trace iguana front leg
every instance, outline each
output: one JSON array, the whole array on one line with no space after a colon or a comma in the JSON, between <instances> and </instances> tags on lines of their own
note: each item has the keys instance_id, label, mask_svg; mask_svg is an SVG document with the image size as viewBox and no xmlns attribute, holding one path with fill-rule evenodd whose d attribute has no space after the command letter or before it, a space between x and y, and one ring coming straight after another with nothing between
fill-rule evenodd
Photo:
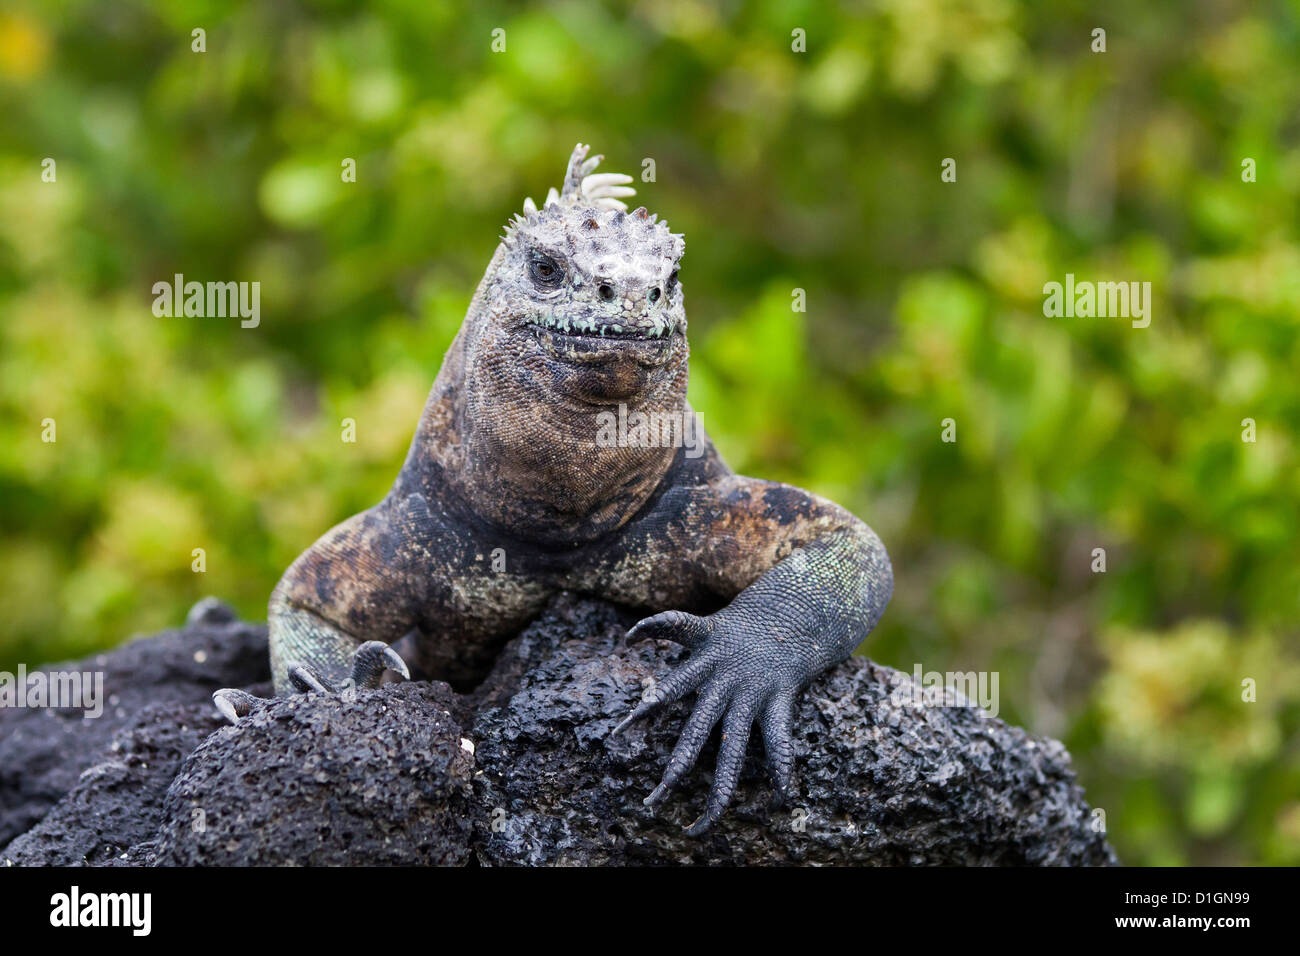
<instances>
[{"instance_id":1,"label":"iguana front leg","mask_svg":"<svg viewBox=\"0 0 1300 956\"><path fill-rule=\"evenodd\" d=\"M422 494L392 495L374 507L343 522L323 536L291 565L271 596L268 613L272 678L277 695L299 692L338 693L348 682L357 687L376 687L386 669L410 677L405 662L387 645L414 627L428 595L428 544L435 536L434 519ZM232 722L246 714L257 699L238 689L223 689L212 695L217 708Z\"/></svg>"},{"instance_id":2,"label":"iguana front leg","mask_svg":"<svg viewBox=\"0 0 1300 956\"><path fill-rule=\"evenodd\" d=\"M331 529L291 565L272 594L268 613L272 678L277 695L299 692L336 693L349 684L359 688L377 686L385 670L409 677L406 663L387 644L416 631L415 664L441 679L464 681L483 672L504 637L514 633L544 605L552 590L521 558L510 570L494 570L490 553L496 542L480 541L428 486L429 495L399 485L381 503ZM213 694L217 707L232 722L247 713L257 700L243 691L228 689Z\"/></svg>"},{"instance_id":3,"label":"iguana front leg","mask_svg":"<svg viewBox=\"0 0 1300 956\"><path fill-rule=\"evenodd\" d=\"M699 694L658 787L645 799L648 806L658 804L693 765L713 728L720 720L722 735L715 777L704 814L688 829L693 835L704 831L721 816L733 795L742 768L753 723L760 724L777 795L786 796L794 759L792 724L796 694L817 674L848 657L875 626L892 594L892 570L883 544L868 526L837 505L793 487L728 474L690 496L689 508L708 530L696 544L688 571L734 600L707 617L675 609L639 621L628 636L664 638L691 648L689 660L656 683L614 733L651 711L695 691Z\"/></svg>"}]
</instances>

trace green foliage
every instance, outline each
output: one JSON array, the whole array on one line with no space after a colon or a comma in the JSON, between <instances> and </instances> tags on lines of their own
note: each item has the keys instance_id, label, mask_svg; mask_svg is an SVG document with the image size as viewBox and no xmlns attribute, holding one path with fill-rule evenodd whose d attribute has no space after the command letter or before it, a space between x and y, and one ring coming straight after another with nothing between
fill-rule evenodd
<instances>
[{"instance_id":1,"label":"green foliage","mask_svg":"<svg viewBox=\"0 0 1300 956\"><path fill-rule=\"evenodd\" d=\"M734 467L798 483L848 504L880 531L896 563L898 593L868 652L901 670L999 670L1002 716L1064 738L1122 856L1130 863L1300 863L1300 460L1300 246L1297 241L1300 18L1293 3L1160 4L927 0L877 3L474 3L396 0L372 4L20 1L0 15L0 669L78 655L178 621L191 601L215 592L256 618L282 569L327 527L380 498L400 466L427 389L508 216L557 182L574 141L592 142L614 172L657 166L640 197L689 240L683 271L693 343L692 401ZM178 272L193 280L260 280L262 322L153 316L150 287ZM1044 282L1081 279L1152 282L1153 322L1043 316ZM1107 53L1090 52L1095 26L1107 28ZM42 158L57 160L57 183L41 182ZM957 159L957 182L940 181L943 158ZM792 29L806 30L807 53L791 52ZM357 442L341 441L342 419L356 420ZM806 290L807 313L791 311L793 289ZM192 549L206 550L206 573L191 571ZM206 53L191 52L194 28L206 29ZM939 441L945 418L956 421L957 442ZM45 418L57 422L57 443L40 440ZM1106 548L1107 572L1091 572L1096 547ZM1258 181L1242 182L1243 158L1255 160ZM339 176L346 157L356 159L356 183ZM1245 418L1257 422L1257 442L1241 441Z\"/></svg>"}]
</instances>

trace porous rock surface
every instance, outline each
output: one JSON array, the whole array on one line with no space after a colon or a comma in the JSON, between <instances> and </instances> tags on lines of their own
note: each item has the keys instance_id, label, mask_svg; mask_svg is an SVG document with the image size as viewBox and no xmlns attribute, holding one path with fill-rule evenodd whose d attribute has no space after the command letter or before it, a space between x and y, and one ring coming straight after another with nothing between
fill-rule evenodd
<instances>
[{"instance_id":1,"label":"porous rock surface","mask_svg":"<svg viewBox=\"0 0 1300 956\"><path fill-rule=\"evenodd\" d=\"M1062 745L1019 730L949 697L943 706L918 698L911 677L856 657L816 679L797 707L795 793L787 805L773 809L758 736L733 805L710 833L695 839L681 832L704 808L716 747L710 742L694 771L656 812L641 803L658 781L691 702L689 698L611 738L609 732L651 682L686 655L670 642L625 643L624 630L633 618L607 604L565 595L505 647L483 685L463 696L437 680L392 684L344 698L300 697L268 701L233 728L216 718L208 697L222 685L266 692L265 628L244 624L217 601L198 605L185 626L66 667L103 669L114 702L97 721L51 711L0 710L0 828L0 864L176 865L349 864L820 864L1105 865L1116 859L1091 817Z\"/></svg>"},{"instance_id":2,"label":"porous rock surface","mask_svg":"<svg viewBox=\"0 0 1300 956\"><path fill-rule=\"evenodd\" d=\"M80 709L0 708L0 847L34 827L78 785L83 773L100 764L122 763L122 747L137 747L146 755L137 764L148 763L152 752L172 753L179 722L207 729L178 745L187 753L208 733L220 726L211 707L211 693L224 686L255 686L269 680L266 627L237 621L232 608L207 598L192 609L184 627L132 641L112 651L90 656L80 661L47 665L43 670L103 673L104 711L98 718L85 719ZM188 721L171 712L154 722L154 710L171 705L192 705ZM160 731L155 742L150 728L156 723ZM124 732L134 743L116 740Z\"/></svg>"}]
</instances>

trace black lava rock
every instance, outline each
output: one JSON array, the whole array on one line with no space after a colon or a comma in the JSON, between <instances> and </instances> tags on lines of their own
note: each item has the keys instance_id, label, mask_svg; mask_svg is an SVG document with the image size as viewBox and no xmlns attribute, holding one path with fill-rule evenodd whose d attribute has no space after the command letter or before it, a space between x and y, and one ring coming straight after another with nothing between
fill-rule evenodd
<instances>
[{"instance_id":1,"label":"black lava rock","mask_svg":"<svg viewBox=\"0 0 1300 956\"><path fill-rule=\"evenodd\" d=\"M204 739L225 725L209 703L148 705L114 738L96 762L83 771L70 791L32 828L12 841L0 858L18 865L139 865L154 862L154 841L163 819L163 801L184 760Z\"/></svg>"},{"instance_id":2,"label":"black lava rock","mask_svg":"<svg viewBox=\"0 0 1300 956\"><path fill-rule=\"evenodd\" d=\"M711 743L675 794L655 812L643 807L643 798L657 785L692 702L689 698L611 739L608 732L638 701L644 685L687 657L683 650L666 642L625 646L620 618L606 606L563 600L505 649L497 669L523 676L511 697L481 712L470 733L477 745L476 839L480 861L492 864L790 864L1105 865L1116 861L1103 836L1096 832L1062 744L1027 734L968 705L935 706L917 702L911 677L856 657L816 679L798 705L795 722L798 757L793 800L774 810L757 732L739 790L725 817L701 839L682 832L704 810L716 749Z\"/></svg>"},{"instance_id":3,"label":"black lava rock","mask_svg":"<svg viewBox=\"0 0 1300 956\"><path fill-rule=\"evenodd\" d=\"M210 598L195 605L185 628L135 640L115 650L75 662L47 665L43 670L103 672L104 711L98 718L86 719L80 709L0 708L0 847L35 825L75 786L84 770L109 758L108 747L120 732L136 722L145 707L169 703L210 705L210 695L220 687L254 685L270 680L266 627L237 621L232 609Z\"/></svg>"},{"instance_id":4,"label":"black lava rock","mask_svg":"<svg viewBox=\"0 0 1300 956\"><path fill-rule=\"evenodd\" d=\"M653 813L641 801L657 783L691 704L688 699L610 739L609 730L633 707L647 681L665 674L686 652L666 642L625 645L626 616L608 604L562 596L503 650L491 674L475 692L459 696L439 681L395 684L343 698L299 697L267 701L233 727L219 724L207 696L219 686L250 686L265 694L265 629L238 623L221 604L197 607L185 630L166 632L72 667L99 666L112 676L113 712L94 722L43 711L0 713L0 822L26 831L0 852L0 862L114 864L545 864L784 863L1081 865L1115 863L1113 852L1095 829L1063 748L950 699L943 706L919 701L907 676L856 657L817 679L800 701L795 721L798 758L793 800L773 810L758 737L732 808L707 836L690 839L681 830L702 811L712 775L713 744L665 805Z\"/></svg>"},{"instance_id":5,"label":"black lava rock","mask_svg":"<svg viewBox=\"0 0 1300 956\"><path fill-rule=\"evenodd\" d=\"M273 699L237 723L210 736L185 762L166 796L156 862L166 865L385 865L463 864L471 857L468 795L473 767L472 749L451 714L454 693L441 682L413 682L357 692L351 699L309 696Z\"/></svg>"}]
</instances>

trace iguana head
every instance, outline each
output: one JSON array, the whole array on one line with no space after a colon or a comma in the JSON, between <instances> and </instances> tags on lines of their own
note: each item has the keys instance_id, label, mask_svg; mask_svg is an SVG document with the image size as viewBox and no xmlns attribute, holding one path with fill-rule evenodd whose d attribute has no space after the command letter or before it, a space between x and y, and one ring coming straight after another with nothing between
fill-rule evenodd
<instances>
[{"instance_id":1,"label":"iguana head","mask_svg":"<svg viewBox=\"0 0 1300 956\"><path fill-rule=\"evenodd\" d=\"M678 268L685 242L643 208L628 212L621 198L632 194L629 176L593 174L600 157L587 158L588 147L578 144L571 156L561 190L552 189L540 209L530 198L509 224L483 279L435 389L435 410L444 402L455 417L455 436L445 469L463 489L463 496L482 516L540 540L571 542L591 538L625 521L653 491L675 457L676 447L611 445L600 438L603 419L613 414L687 415L688 345Z\"/></svg>"},{"instance_id":2,"label":"iguana head","mask_svg":"<svg viewBox=\"0 0 1300 956\"><path fill-rule=\"evenodd\" d=\"M561 190L552 189L540 209L530 198L508 226L483 291L486 323L481 344L513 351L524 368L546 373L542 386L553 386L561 398L597 404L653 399L656 388L670 381L673 365L686 362L686 321L677 269L684 250L684 240L642 207L630 213L620 198L634 194L628 175L593 173L602 156L587 159L588 146L578 144L571 156Z\"/></svg>"}]
</instances>

